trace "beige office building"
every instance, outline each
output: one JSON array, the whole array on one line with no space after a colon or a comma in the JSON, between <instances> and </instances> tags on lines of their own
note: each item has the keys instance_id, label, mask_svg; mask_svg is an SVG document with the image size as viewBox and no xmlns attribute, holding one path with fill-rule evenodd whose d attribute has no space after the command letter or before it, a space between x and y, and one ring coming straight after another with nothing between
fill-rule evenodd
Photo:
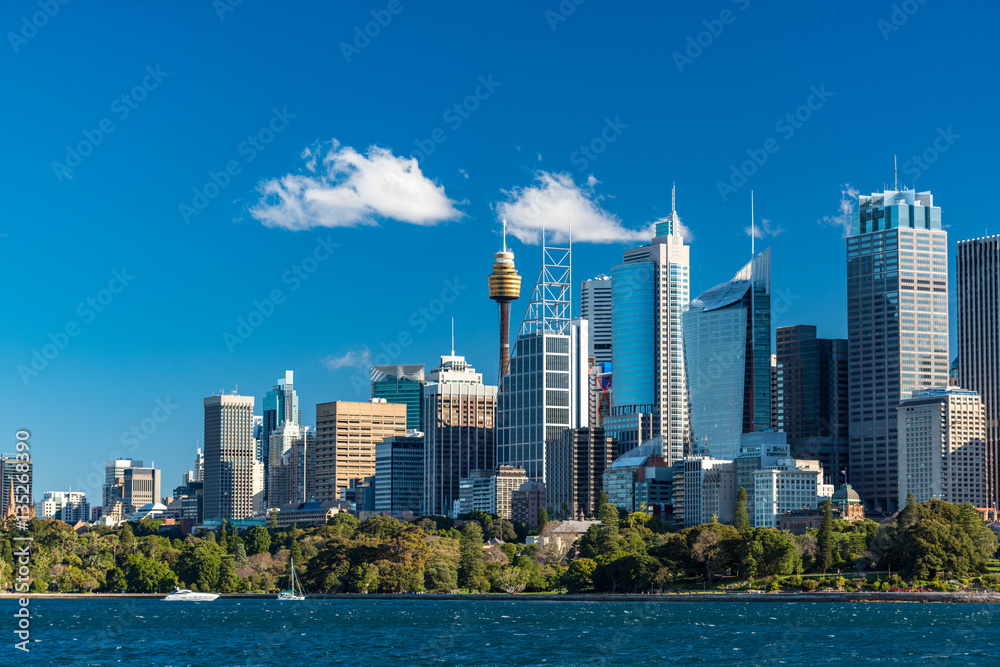
<instances>
[{"instance_id":1,"label":"beige office building","mask_svg":"<svg viewBox=\"0 0 1000 667\"><path fill-rule=\"evenodd\" d=\"M919 503L935 498L954 503L972 502L976 507L986 507L986 423L984 406L977 392L951 387L915 391L911 398L901 401L898 407L898 491L901 504L905 504L906 496L912 492Z\"/></svg>"},{"instance_id":2,"label":"beige office building","mask_svg":"<svg viewBox=\"0 0 1000 667\"><path fill-rule=\"evenodd\" d=\"M321 501L337 500L341 489L349 489L349 480L375 475L375 445L392 436L404 436L407 430L406 405L401 403L386 403L385 399L375 398L366 403L341 401L316 404L316 498Z\"/></svg>"},{"instance_id":3,"label":"beige office building","mask_svg":"<svg viewBox=\"0 0 1000 667\"><path fill-rule=\"evenodd\" d=\"M259 461L256 453L257 443L254 434L254 397L231 394L212 396L204 399L205 420L204 427L204 518L234 520L245 519L263 510L263 462Z\"/></svg>"},{"instance_id":4,"label":"beige office building","mask_svg":"<svg viewBox=\"0 0 1000 667\"><path fill-rule=\"evenodd\" d=\"M490 478L490 490L491 504L498 518L510 520L512 515L512 493L529 481L523 468L512 466L500 465L495 475Z\"/></svg>"}]
</instances>

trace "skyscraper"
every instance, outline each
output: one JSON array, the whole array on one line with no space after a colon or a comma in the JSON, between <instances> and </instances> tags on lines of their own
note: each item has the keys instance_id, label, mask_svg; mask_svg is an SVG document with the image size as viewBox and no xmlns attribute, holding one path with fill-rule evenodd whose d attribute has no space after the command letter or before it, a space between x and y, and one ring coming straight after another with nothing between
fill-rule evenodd
<instances>
[{"instance_id":1,"label":"skyscraper","mask_svg":"<svg viewBox=\"0 0 1000 667\"><path fill-rule=\"evenodd\" d=\"M545 481L546 443L560 438L563 430L589 424L589 394L587 364L587 320L570 320L571 249L546 246L543 239L543 264L515 344L508 374L504 378L498 402L498 463L523 468L530 481Z\"/></svg>"},{"instance_id":2,"label":"skyscraper","mask_svg":"<svg viewBox=\"0 0 1000 667\"><path fill-rule=\"evenodd\" d=\"M147 504L161 502L161 470L152 467L132 466L125 469L122 477L123 483L122 492L124 513L131 514Z\"/></svg>"},{"instance_id":3,"label":"skyscraper","mask_svg":"<svg viewBox=\"0 0 1000 667\"><path fill-rule=\"evenodd\" d=\"M777 378L774 410L779 422L774 424L775 429L786 432L792 458L818 460L823 469L825 483L836 485L845 480L840 472L848 467L849 434L848 421L847 341L842 339L822 339L816 337L816 326L796 325L776 329Z\"/></svg>"},{"instance_id":4,"label":"skyscraper","mask_svg":"<svg viewBox=\"0 0 1000 667\"><path fill-rule=\"evenodd\" d=\"M731 460L740 455L740 434L771 430L771 363L770 250L765 250L746 265L730 280L706 291L692 301L683 316L685 363L691 407L691 454Z\"/></svg>"},{"instance_id":5,"label":"skyscraper","mask_svg":"<svg viewBox=\"0 0 1000 667\"><path fill-rule=\"evenodd\" d=\"M375 398L366 403L341 401L316 404L316 496L319 501L338 500L341 490L350 488L350 480L375 475L375 445L390 436L405 435L407 429L406 406L402 404L387 403L385 399Z\"/></svg>"},{"instance_id":6,"label":"skyscraper","mask_svg":"<svg viewBox=\"0 0 1000 667\"><path fill-rule=\"evenodd\" d=\"M912 397L901 399L898 408L899 447L898 452L898 495L901 505L905 504L907 495L912 492L918 502L926 502L934 498L960 504L969 502L978 507L984 507L986 499L985 412L978 393L954 387L942 387L912 392Z\"/></svg>"},{"instance_id":7,"label":"skyscraper","mask_svg":"<svg viewBox=\"0 0 1000 667\"><path fill-rule=\"evenodd\" d=\"M144 463L140 460L116 459L105 463L106 478L102 491L102 506L104 514L110 514L115 502L123 502L123 488L121 484L126 469L133 467L143 468Z\"/></svg>"},{"instance_id":8,"label":"skyscraper","mask_svg":"<svg viewBox=\"0 0 1000 667\"><path fill-rule=\"evenodd\" d=\"M897 447L897 408L900 400L920 388L948 386L949 367L948 278L947 235L941 224L941 209L933 205L931 193L906 190L861 195L847 242L848 336L850 427L850 483L869 507L892 512L898 508Z\"/></svg>"},{"instance_id":9,"label":"skyscraper","mask_svg":"<svg viewBox=\"0 0 1000 667\"><path fill-rule=\"evenodd\" d=\"M419 431L423 429L423 387L425 383L425 368L423 364L407 364L405 365L384 365L371 367L371 398L383 398L389 403L400 403L407 406L407 429Z\"/></svg>"},{"instance_id":10,"label":"skyscraper","mask_svg":"<svg viewBox=\"0 0 1000 667\"><path fill-rule=\"evenodd\" d=\"M423 511L429 514L444 515L451 513L455 503L460 497L460 479L469 477L474 470L494 471L496 466L495 422L497 399L497 387L483 384L482 374L467 364L464 356L442 355L439 366L430 372L424 390L424 412L426 416L425 445L423 449Z\"/></svg>"},{"instance_id":11,"label":"skyscraper","mask_svg":"<svg viewBox=\"0 0 1000 667\"><path fill-rule=\"evenodd\" d=\"M315 492L315 432L308 427L297 426L287 422L270 433L270 460L266 462L268 479L266 505L268 509L294 502L307 502Z\"/></svg>"},{"instance_id":12,"label":"skyscraper","mask_svg":"<svg viewBox=\"0 0 1000 667\"><path fill-rule=\"evenodd\" d=\"M375 471L375 511L394 513L407 512L420 513L423 505L424 483L424 435L418 431L409 431L405 436L391 436L375 446L376 456Z\"/></svg>"},{"instance_id":13,"label":"skyscraper","mask_svg":"<svg viewBox=\"0 0 1000 667\"><path fill-rule=\"evenodd\" d=\"M264 509L263 489L264 465L257 457L257 443L253 435L254 425L254 397L234 394L210 396L204 399L205 422L204 427L205 462L204 467L204 519L242 520Z\"/></svg>"},{"instance_id":14,"label":"skyscraper","mask_svg":"<svg viewBox=\"0 0 1000 667\"><path fill-rule=\"evenodd\" d=\"M287 425L295 427L301 426L301 420L298 397L294 389L293 378L293 371L287 369L284 374L264 397L262 421L257 447L257 459L264 463L264 499L270 499L269 482L270 466L274 458L280 461L281 452L276 457L272 457L270 441L272 433Z\"/></svg>"},{"instance_id":15,"label":"skyscraper","mask_svg":"<svg viewBox=\"0 0 1000 667\"><path fill-rule=\"evenodd\" d=\"M561 438L550 443L548 449L548 481L546 485L546 498L553 517L571 520L597 514L597 494L602 489L604 472L612 462L613 444L601 428L564 429Z\"/></svg>"},{"instance_id":16,"label":"skyscraper","mask_svg":"<svg viewBox=\"0 0 1000 667\"><path fill-rule=\"evenodd\" d=\"M661 435L669 463L681 460L689 433L689 414L682 327L682 314L689 301L689 248L684 242L680 220L672 196L672 210L669 216L656 224L656 234L651 244L625 251L622 264L612 268L612 347L614 351L612 403L611 413L604 421L605 430L617 440L616 456L636 447L649 438Z\"/></svg>"},{"instance_id":17,"label":"skyscraper","mask_svg":"<svg viewBox=\"0 0 1000 667\"><path fill-rule=\"evenodd\" d=\"M1 454L0 459L0 481L2 481L2 493L0 493L0 503L2 507L0 517L6 517L10 515L27 516L34 516L35 506L33 499L33 461L19 459L17 454ZM18 511L19 507L24 507L24 513Z\"/></svg>"},{"instance_id":18,"label":"skyscraper","mask_svg":"<svg viewBox=\"0 0 1000 667\"><path fill-rule=\"evenodd\" d=\"M612 363L612 283L610 277L602 274L581 283L581 317L588 320L588 355L594 357L596 363Z\"/></svg>"},{"instance_id":19,"label":"skyscraper","mask_svg":"<svg viewBox=\"0 0 1000 667\"><path fill-rule=\"evenodd\" d=\"M957 244L956 273L958 347L958 381L960 385L980 394L985 409L986 429L986 501L989 506L1000 507L1000 235L961 241Z\"/></svg>"}]
</instances>

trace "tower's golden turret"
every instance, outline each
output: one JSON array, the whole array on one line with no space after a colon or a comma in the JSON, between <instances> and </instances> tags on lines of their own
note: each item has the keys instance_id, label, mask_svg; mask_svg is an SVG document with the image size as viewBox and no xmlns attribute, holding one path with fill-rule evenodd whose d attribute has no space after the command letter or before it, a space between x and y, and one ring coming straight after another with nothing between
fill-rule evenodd
<instances>
[{"instance_id":1,"label":"tower's golden turret","mask_svg":"<svg viewBox=\"0 0 1000 667\"><path fill-rule=\"evenodd\" d=\"M500 314L500 361L498 382L501 383L508 370L509 358L509 325L510 303L519 298L521 281L514 264L514 254L506 248L506 220L503 224L504 234L503 249L495 254L495 261L492 274L488 277L490 298L498 303Z\"/></svg>"}]
</instances>

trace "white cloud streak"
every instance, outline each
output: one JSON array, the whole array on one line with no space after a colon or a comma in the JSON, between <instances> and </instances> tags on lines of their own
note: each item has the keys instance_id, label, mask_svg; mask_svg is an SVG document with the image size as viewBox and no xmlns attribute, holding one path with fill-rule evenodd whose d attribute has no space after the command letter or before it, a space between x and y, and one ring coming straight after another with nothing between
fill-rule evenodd
<instances>
[{"instance_id":1,"label":"white cloud streak","mask_svg":"<svg viewBox=\"0 0 1000 667\"><path fill-rule=\"evenodd\" d=\"M755 239L760 239L769 236L776 237L785 231L781 225L774 226L769 220L763 219L760 225L752 227L748 226L744 228L744 232L748 237L752 233Z\"/></svg>"},{"instance_id":2,"label":"white cloud streak","mask_svg":"<svg viewBox=\"0 0 1000 667\"><path fill-rule=\"evenodd\" d=\"M842 235L845 239L850 233L855 208L855 204L858 199L859 191L848 183L844 185L841 191L841 196L838 214L833 216L825 216L819 221L821 225L839 227L842 231Z\"/></svg>"},{"instance_id":3,"label":"white cloud streak","mask_svg":"<svg viewBox=\"0 0 1000 667\"><path fill-rule=\"evenodd\" d=\"M330 355L322 360L323 365L329 370L333 371L343 368L363 368L371 365L371 351L365 346L361 346L360 348L352 349L338 355Z\"/></svg>"},{"instance_id":4,"label":"white cloud streak","mask_svg":"<svg viewBox=\"0 0 1000 667\"><path fill-rule=\"evenodd\" d=\"M594 191L597 180L589 177L586 188L580 188L568 174L541 171L536 174L536 184L504 191L507 199L496 204L495 208L498 218L507 220L509 233L526 245L539 245L543 223L549 243L566 243L569 238L569 223L572 222L573 242L610 243L648 241L655 235L655 223L649 223L641 230L627 229L618 217L604 210L600 204L601 198Z\"/></svg>"},{"instance_id":5,"label":"white cloud streak","mask_svg":"<svg viewBox=\"0 0 1000 667\"><path fill-rule=\"evenodd\" d=\"M250 209L250 214L266 226L297 230L304 230L316 227L348 227L377 224L378 219L389 219L427 227L464 216L440 186L423 175L415 158L396 157L389 149L373 146L363 155L352 148L333 140L327 144L305 149L302 154L304 172L271 179L259 184L260 201Z\"/></svg>"}]
</instances>

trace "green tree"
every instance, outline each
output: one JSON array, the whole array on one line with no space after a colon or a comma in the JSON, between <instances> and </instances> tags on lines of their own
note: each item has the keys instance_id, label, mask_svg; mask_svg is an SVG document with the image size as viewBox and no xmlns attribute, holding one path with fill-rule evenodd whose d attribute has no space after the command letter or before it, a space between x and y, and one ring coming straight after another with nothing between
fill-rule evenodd
<instances>
[{"instance_id":1,"label":"green tree","mask_svg":"<svg viewBox=\"0 0 1000 667\"><path fill-rule=\"evenodd\" d=\"M375 564L363 563L351 569L349 584L352 590L366 594L370 590L377 589L379 582L379 569Z\"/></svg>"},{"instance_id":2,"label":"green tree","mask_svg":"<svg viewBox=\"0 0 1000 667\"><path fill-rule=\"evenodd\" d=\"M826 497L821 504L821 510L822 518L817 540L816 568L825 573L833 564L833 529L832 506L830 499Z\"/></svg>"},{"instance_id":3,"label":"green tree","mask_svg":"<svg viewBox=\"0 0 1000 667\"><path fill-rule=\"evenodd\" d=\"M243 543L238 543L234 550L234 561L236 568L240 569L247 568L249 565L248 556L245 547Z\"/></svg>"},{"instance_id":4,"label":"green tree","mask_svg":"<svg viewBox=\"0 0 1000 667\"><path fill-rule=\"evenodd\" d=\"M271 537L263 526L255 526L247 531L245 540L246 546L246 552L248 556L253 556L271 551Z\"/></svg>"},{"instance_id":5,"label":"green tree","mask_svg":"<svg viewBox=\"0 0 1000 667\"><path fill-rule=\"evenodd\" d=\"M109 571L106 578L106 584L105 588L110 592L123 591L129 586L122 568L115 567Z\"/></svg>"},{"instance_id":6,"label":"green tree","mask_svg":"<svg viewBox=\"0 0 1000 667\"><path fill-rule=\"evenodd\" d=\"M570 593L581 593L593 590L594 584L594 573L597 568L597 563L593 560L589 558L578 558L570 564L569 568L564 574L562 580L564 585Z\"/></svg>"},{"instance_id":7,"label":"green tree","mask_svg":"<svg viewBox=\"0 0 1000 667\"><path fill-rule=\"evenodd\" d=\"M597 496L595 507L595 512L599 517L603 507L608 504L608 500L606 492L602 490L599 490Z\"/></svg>"},{"instance_id":8,"label":"green tree","mask_svg":"<svg viewBox=\"0 0 1000 667\"><path fill-rule=\"evenodd\" d=\"M226 555L221 558L218 581L216 585L216 590L221 593L233 593L238 592L241 584L240 580L236 572L236 565L232 556Z\"/></svg>"},{"instance_id":9,"label":"green tree","mask_svg":"<svg viewBox=\"0 0 1000 667\"><path fill-rule=\"evenodd\" d=\"M425 579L424 583L426 590L434 592L449 592L458 590L458 573L455 567L444 561L439 561L427 566L425 570Z\"/></svg>"},{"instance_id":10,"label":"green tree","mask_svg":"<svg viewBox=\"0 0 1000 667\"><path fill-rule=\"evenodd\" d=\"M177 584L176 576L165 563L136 554L131 554L126 557L124 573L127 590L140 593L159 592L170 589Z\"/></svg>"},{"instance_id":11,"label":"green tree","mask_svg":"<svg viewBox=\"0 0 1000 667\"><path fill-rule=\"evenodd\" d=\"M542 532L549 520L547 509L544 506L540 508L538 516L538 524L537 528L538 534Z\"/></svg>"},{"instance_id":12,"label":"green tree","mask_svg":"<svg viewBox=\"0 0 1000 667\"><path fill-rule=\"evenodd\" d=\"M747 509L747 504L748 500L747 493L743 486L740 486L737 493L737 500L734 521L734 526L741 534L745 534L750 528L750 524Z\"/></svg>"},{"instance_id":13,"label":"green tree","mask_svg":"<svg viewBox=\"0 0 1000 667\"><path fill-rule=\"evenodd\" d=\"M123 555L131 554L135 551L136 543L132 529L128 523L124 523L119 534L119 544Z\"/></svg>"},{"instance_id":14,"label":"green tree","mask_svg":"<svg viewBox=\"0 0 1000 667\"><path fill-rule=\"evenodd\" d=\"M481 589L485 571L482 529L477 522L470 521L462 528L462 537L460 541L460 558L458 572L458 579L459 585L471 591Z\"/></svg>"}]
</instances>

